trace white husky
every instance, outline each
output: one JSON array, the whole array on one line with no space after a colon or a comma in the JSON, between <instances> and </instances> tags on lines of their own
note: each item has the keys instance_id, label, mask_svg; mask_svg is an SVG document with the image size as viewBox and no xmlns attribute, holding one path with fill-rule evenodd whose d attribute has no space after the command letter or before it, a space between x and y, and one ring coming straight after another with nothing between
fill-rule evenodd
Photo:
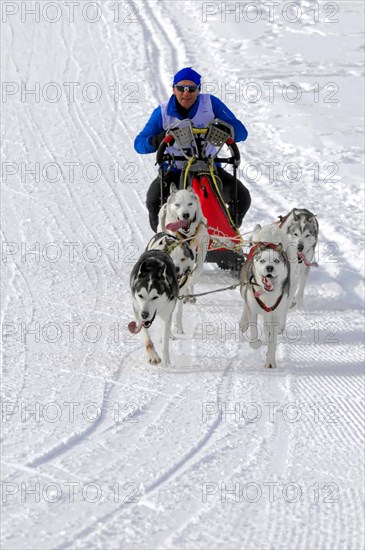
<instances>
[{"instance_id":1,"label":"white husky","mask_svg":"<svg viewBox=\"0 0 365 550\"><path fill-rule=\"evenodd\" d=\"M189 279L187 290L189 294L193 294L194 290L194 285L202 272L205 259L209 243L209 236L206 224L207 220L203 215L199 199L194 191L190 186L188 189L178 190L174 184L171 184L170 190L170 194L166 203L160 208L158 231L166 231L177 236L180 240L186 240L195 253L195 266L193 274ZM195 302L194 298L188 301Z\"/></svg>"},{"instance_id":2,"label":"white husky","mask_svg":"<svg viewBox=\"0 0 365 550\"><path fill-rule=\"evenodd\" d=\"M276 367L275 359L277 343L277 336L284 331L289 306L292 294L290 287L290 266L292 259L288 245L288 241L285 234L275 224L264 228L257 224L251 239L254 244L242 269L240 279L241 285L241 294L244 300L244 309L240 324L240 328L243 333L247 332L250 345L255 349L259 348L264 343L268 345L265 367L272 368Z\"/></svg>"},{"instance_id":3,"label":"white husky","mask_svg":"<svg viewBox=\"0 0 365 550\"><path fill-rule=\"evenodd\" d=\"M303 308L303 303L304 289L311 266L317 266L316 262L313 262L316 247L318 240L318 222L315 215L305 209L294 208L291 212L281 219L279 226L287 235L294 248L297 253L297 260L292 265L294 286L293 291L294 296L291 307Z\"/></svg>"},{"instance_id":4,"label":"white husky","mask_svg":"<svg viewBox=\"0 0 365 550\"><path fill-rule=\"evenodd\" d=\"M130 323L128 327L131 332L135 333L140 332L146 348L149 362L153 364L161 363L160 359L149 336L148 330L157 315L163 320L162 347L162 363L168 365L170 361L169 354L169 342L172 314L175 307L179 291L175 267L169 255L159 250L151 250L143 253L133 268L130 277L130 284L132 293L135 321Z\"/></svg>"}]
</instances>

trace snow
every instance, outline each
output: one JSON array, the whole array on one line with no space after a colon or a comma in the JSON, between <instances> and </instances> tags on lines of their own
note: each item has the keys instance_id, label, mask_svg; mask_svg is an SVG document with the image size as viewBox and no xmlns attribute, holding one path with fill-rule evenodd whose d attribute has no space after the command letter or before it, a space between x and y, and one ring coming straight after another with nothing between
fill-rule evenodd
<instances>
[{"instance_id":1,"label":"snow","mask_svg":"<svg viewBox=\"0 0 365 550\"><path fill-rule=\"evenodd\" d=\"M245 20L253 11L245 11L246 2L155 1L90 3L83 1L72 8L65 2L40 3L2 2L2 247L3 396L2 413L3 548L62 549L278 548L359 549L364 547L363 496L364 407L363 362L363 272L364 261L363 110L363 2L298 2L303 15L294 23L291 8L283 16L283 1L270 19L269 3L261 3L261 18L254 24ZM241 231L250 231L256 223L270 223L297 205L317 213L320 229L318 268L311 271L305 295L304 311L290 313L287 330L278 348L278 369L268 373L263 367L265 350L253 351L238 333L242 302L238 289L205 296L184 308L185 333L170 342L173 367L147 365L141 342L125 328L133 318L128 275L152 234L145 206L145 194L156 169L153 156L138 156L132 142L157 104L169 98L172 74L187 64L202 73L204 82L247 125L249 138L241 147L240 175L250 190L253 201ZM196 292L232 285L234 277L207 263ZM151 329L159 350L159 323ZM288 163L302 171L296 182ZM302 97L292 101L299 88Z\"/></svg>"}]
</instances>

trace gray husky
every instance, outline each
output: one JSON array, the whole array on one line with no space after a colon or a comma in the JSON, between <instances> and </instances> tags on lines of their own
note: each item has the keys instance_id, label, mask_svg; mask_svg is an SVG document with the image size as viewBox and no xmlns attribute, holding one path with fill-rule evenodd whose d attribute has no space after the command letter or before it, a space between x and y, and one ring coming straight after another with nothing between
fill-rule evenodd
<instances>
[{"instance_id":1,"label":"gray husky","mask_svg":"<svg viewBox=\"0 0 365 550\"><path fill-rule=\"evenodd\" d=\"M303 303L304 289L311 266L319 265L313 261L315 250L318 240L318 222L316 216L308 210L304 209L294 208L290 213L280 219L279 226L287 235L290 242L295 246L297 254L297 262L291 265L293 272L293 284L294 282L292 307L303 308Z\"/></svg>"},{"instance_id":2,"label":"gray husky","mask_svg":"<svg viewBox=\"0 0 365 550\"><path fill-rule=\"evenodd\" d=\"M142 338L146 348L148 359L151 364L159 364L161 360L154 347L149 335L148 330L157 315L163 320L162 347L162 363L168 365L170 361L169 354L169 341L172 316L177 300L179 289L176 272L173 262L167 253L157 250L151 250L143 253L133 268L130 277L130 284L132 293L135 322L131 322L128 327L131 332L136 333L141 331Z\"/></svg>"}]
</instances>

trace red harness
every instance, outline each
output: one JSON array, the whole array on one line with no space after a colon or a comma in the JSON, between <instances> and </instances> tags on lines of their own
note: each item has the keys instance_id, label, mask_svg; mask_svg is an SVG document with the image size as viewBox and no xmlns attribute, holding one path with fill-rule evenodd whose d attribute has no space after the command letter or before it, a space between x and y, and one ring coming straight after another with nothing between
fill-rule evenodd
<instances>
[{"instance_id":1,"label":"red harness","mask_svg":"<svg viewBox=\"0 0 365 550\"><path fill-rule=\"evenodd\" d=\"M282 254L284 254L282 250L282 246L280 249L280 244L271 243L265 242L259 242L256 244L251 248L246 260L247 261L251 260L257 251L258 249L263 250L267 249L268 248L279 251Z\"/></svg>"},{"instance_id":2,"label":"red harness","mask_svg":"<svg viewBox=\"0 0 365 550\"><path fill-rule=\"evenodd\" d=\"M273 311L277 308L281 301L283 296L283 294L281 294L273 306L271 307L266 306L263 301L254 294L255 298L257 302L260 306L263 309L268 313Z\"/></svg>"}]
</instances>

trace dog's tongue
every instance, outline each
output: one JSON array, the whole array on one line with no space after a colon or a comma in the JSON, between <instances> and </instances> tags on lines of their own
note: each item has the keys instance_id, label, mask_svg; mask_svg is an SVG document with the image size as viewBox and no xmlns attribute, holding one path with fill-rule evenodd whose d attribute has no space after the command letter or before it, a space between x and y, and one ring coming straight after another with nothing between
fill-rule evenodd
<instances>
[{"instance_id":1,"label":"dog's tongue","mask_svg":"<svg viewBox=\"0 0 365 550\"><path fill-rule=\"evenodd\" d=\"M184 228L188 225L189 221L185 220L179 220L175 222L172 222L166 225L166 229L172 231L177 231L182 228Z\"/></svg>"},{"instance_id":2,"label":"dog's tongue","mask_svg":"<svg viewBox=\"0 0 365 550\"><path fill-rule=\"evenodd\" d=\"M304 264L308 267L318 267L318 263L316 262L308 262L303 253L304 252L298 252L298 258L303 261L304 261Z\"/></svg>"},{"instance_id":3,"label":"dog's tongue","mask_svg":"<svg viewBox=\"0 0 365 550\"><path fill-rule=\"evenodd\" d=\"M140 332L143 325L143 322L141 322L137 325L138 324L134 321L131 321L128 325L128 329L131 333L136 334Z\"/></svg>"},{"instance_id":4,"label":"dog's tongue","mask_svg":"<svg viewBox=\"0 0 365 550\"><path fill-rule=\"evenodd\" d=\"M263 276L262 279L263 284L266 290L270 291L273 290L273 285L270 278Z\"/></svg>"}]
</instances>

